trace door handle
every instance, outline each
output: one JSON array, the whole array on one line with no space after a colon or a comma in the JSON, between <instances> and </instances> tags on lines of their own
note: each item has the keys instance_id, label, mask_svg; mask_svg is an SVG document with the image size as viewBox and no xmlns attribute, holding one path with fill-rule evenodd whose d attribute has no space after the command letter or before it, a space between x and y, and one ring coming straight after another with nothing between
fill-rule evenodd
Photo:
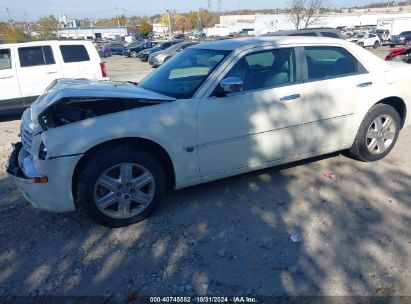
<instances>
[{"instance_id":1,"label":"door handle","mask_svg":"<svg viewBox=\"0 0 411 304\"><path fill-rule=\"evenodd\" d=\"M53 70L49 70L51 71L46 71L46 74L54 74L58 72L59 71Z\"/></svg>"},{"instance_id":2,"label":"door handle","mask_svg":"<svg viewBox=\"0 0 411 304\"><path fill-rule=\"evenodd\" d=\"M358 84L357 83L357 87L361 87L359 88L370 86L374 83L372 82L366 82Z\"/></svg>"},{"instance_id":3,"label":"door handle","mask_svg":"<svg viewBox=\"0 0 411 304\"><path fill-rule=\"evenodd\" d=\"M1 77L0 75L0 79L4 79L13 78L13 75L2 75Z\"/></svg>"},{"instance_id":4,"label":"door handle","mask_svg":"<svg viewBox=\"0 0 411 304\"><path fill-rule=\"evenodd\" d=\"M285 101L297 99L301 97L301 94L291 94L293 95L284 96L280 98L281 101Z\"/></svg>"}]
</instances>

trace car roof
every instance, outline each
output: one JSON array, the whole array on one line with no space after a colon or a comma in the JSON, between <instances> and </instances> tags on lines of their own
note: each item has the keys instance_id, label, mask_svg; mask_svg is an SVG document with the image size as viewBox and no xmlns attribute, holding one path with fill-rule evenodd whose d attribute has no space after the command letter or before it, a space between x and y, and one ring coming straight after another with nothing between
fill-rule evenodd
<instances>
[{"instance_id":1,"label":"car roof","mask_svg":"<svg viewBox=\"0 0 411 304\"><path fill-rule=\"evenodd\" d=\"M43 41L35 41L19 43L1 44L0 45L1 48L14 47L28 47L32 46L49 45L65 45L70 44L68 45L77 44L92 44L92 42L91 41L81 40L47 40Z\"/></svg>"},{"instance_id":2,"label":"car roof","mask_svg":"<svg viewBox=\"0 0 411 304\"><path fill-rule=\"evenodd\" d=\"M319 37L287 36L261 36L259 37L243 38L239 38L213 41L192 46L191 48L207 49L226 50L231 51L239 49L244 49L257 47L264 46L277 46L291 44L308 44L312 43L316 44L319 43L326 44L327 42L335 44L336 43L342 44L343 41L340 39L323 37Z\"/></svg>"}]
</instances>

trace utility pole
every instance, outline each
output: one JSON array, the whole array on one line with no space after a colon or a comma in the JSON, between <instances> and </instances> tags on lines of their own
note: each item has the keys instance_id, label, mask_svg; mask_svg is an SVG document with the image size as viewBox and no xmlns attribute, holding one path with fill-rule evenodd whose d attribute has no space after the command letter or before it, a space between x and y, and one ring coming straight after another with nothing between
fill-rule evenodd
<instances>
[{"instance_id":1,"label":"utility pole","mask_svg":"<svg viewBox=\"0 0 411 304\"><path fill-rule=\"evenodd\" d=\"M8 16L8 22L9 22L12 29L14 31L13 21L15 20L11 19L10 12L9 13L9 9L10 8L6 7L6 11Z\"/></svg>"},{"instance_id":2,"label":"utility pole","mask_svg":"<svg viewBox=\"0 0 411 304\"><path fill-rule=\"evenodd\" d=\"M169 28L169 39L171 39L172 35L171 23L170 12L168 8L167 11L168 22Z\"/></svg>"}]
</instances>

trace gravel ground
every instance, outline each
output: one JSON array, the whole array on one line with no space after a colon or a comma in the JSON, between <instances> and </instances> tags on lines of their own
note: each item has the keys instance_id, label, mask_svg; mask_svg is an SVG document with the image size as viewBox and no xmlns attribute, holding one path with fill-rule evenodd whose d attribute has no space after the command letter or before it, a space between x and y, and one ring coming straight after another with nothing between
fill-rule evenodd
<instances>
[{"instance_id":1,"label":"gravel ground","mask_svg":"<svg viewBox=\"0 0 411 304\"><path fill-rule=\"evenodd\" d=\"M374 163L361 163L338 153L226 179L170 193L154 216L143 222L121 229L109 229L96 225L80 213L52 214L35 209L25 202L5 172L4 165L10 150L10 143L17 141L19 123L17 115L1 117L0 130L1 158L0 185L0 295L67 295L84 296L105 295L123 299L137 295L348 295L411 295L411 191L411 157L409 150L411 143L411 128L403 130L395 148L384 160ZM106 58L109 75L113 78L138 81L149 70L146 65L127 58Z\"/></svg>"}]
</instances>

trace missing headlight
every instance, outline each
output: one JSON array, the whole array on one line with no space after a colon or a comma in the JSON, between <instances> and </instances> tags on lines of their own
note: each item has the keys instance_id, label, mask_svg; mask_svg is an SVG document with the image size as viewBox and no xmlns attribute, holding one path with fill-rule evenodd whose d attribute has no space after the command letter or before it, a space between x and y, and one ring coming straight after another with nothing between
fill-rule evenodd
<instances>
[{"instance_id":1,"label":"missing headlight","mask_svg":"<svg viewBox=\"0 0 411 304\"><path fill-rule=\"evenodd\" d=\"M39 159L44 160L48 160L47 147L46 149L45 145L43 141L41 141L39 149Z\"/></svg>"}]
</instances>

